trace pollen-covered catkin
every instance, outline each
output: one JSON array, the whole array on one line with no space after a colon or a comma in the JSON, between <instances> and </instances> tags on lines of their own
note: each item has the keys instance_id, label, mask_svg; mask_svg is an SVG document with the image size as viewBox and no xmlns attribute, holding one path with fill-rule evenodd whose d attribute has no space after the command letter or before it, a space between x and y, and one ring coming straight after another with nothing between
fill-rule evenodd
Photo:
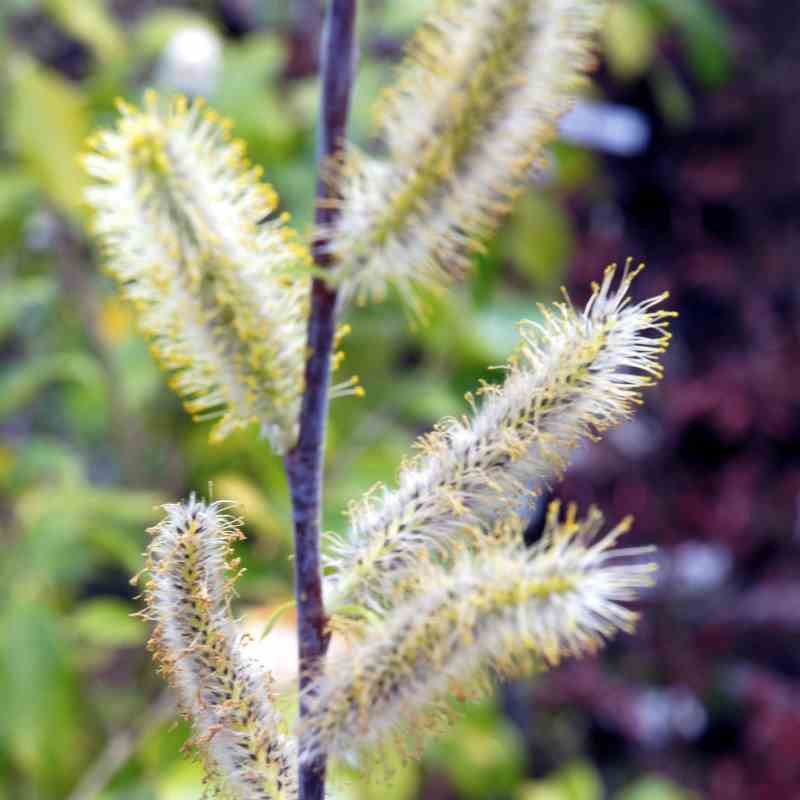
<instances>
[{"instance_id":1,"label":"pollen-covered catkin","mask_svg":"<svg viewBox=\"0 0 800 800\"><path fill-rule=\"evenodd\" d=\"M99 240L109 269L136 310L139 324L163 367L175 373L172 384L195 419L218 418L211 439L221 439L236 428L257 422L276 450L282 453L294 443L304 370L310 257L281 217L270 221L278 200L272 188L260 181L261 169L246 162L243 142L230 139L229 124L197 100L190 104L182 97L169 103L148 92L142 110L120 102L121 117L115 129L102 131L91 138L83 163L93 182L85 195L94 212L93 231Z\"/></svg>"},{"instance_id":2,"label":"pollen-covered catkin","mask_svg":"<svg viewBox=\"0 0 800 800\"><path fill-rule=\"evenodd\" d=\"M543 159L543 147L554 137L558 118L569 109L587 71L593 66L592 39L607 4L605 0L440 0L411 45L395 86L387 92L379 112L379 137L385 145L386 157L370 157L351 147L341 165L341 213L329 241L337 264L333 275L347 293L361 300L382 298L391 283L418 310L417 288L435 288L461 276L469 267L471 255L505 212L526 182L532 167Z\"/></svg>"},{"instance_id":3,"label":"pollen-covered catkin","mask_svg":"<svg viewBox=\"0 0 800 800\"><path fill-rule=\"evenodd\" d=\"M246 644L237 632L229 607L235 578L230 573L239 563L232 559L231 542L243 537L237 527L238 521L226 515L223 503L206 504L193 498L186 503L165 505L166 516L151 532L153 537L147 552L148 580L145 589L146 609L143 616L155 625L150 645L160 669L176 690L181 709L193 725L193 743L203 755L211 778L229 795L239 800L292 800L297 797L295 744L282 731L283 723L272 703L270 680L256 660L248 656Z\"/></svg>"},{"instance_id":4,"label":"pollen-covered catkin","mask_svg":"<svg viewBox=\"0 0 800 800\"><path fill-rule=\"evenodd\" d=\"M629 261L618 284L614 287L615 266L610 266L581 313L567 300L541 310L542 321L521 323L522 344L507 366L505 383L481 387L482 401L471 418L445 420L419 442L420 453L401 468L398 489L378 487L349 509L350 532L341 538L333 537L327 559L330 606L351 603L382 608L395 580L415 568L425 550L447 560L453 546L470 539L479 547L485 540L485 532L501 517L516 509L562 473L575 446L625 419L640 400L641 389L654 383L663 371L658 359L669 343L668 319L674 312L653 309L666 294L633 305L627 293L639 269L631 270Z\"/></svg>"},{"instance_id":5,"label":"pollen-covered catkin","mask_svg":"<svg viewBox=\"0 0 800 800\"><path fill-rule=\"evenodd\" d=\"M631 526L629 518L602 536L603 515L595 508L579 521L572 506L561 519L557 502L549 507L543 539L533 548L524 547L518 526L515 534L504 537L491 549L477 554L464 550L449 571L430 563L421 567L397 593L391 612L364 631L362 637L340 662L328 663L325 675L307 688L310 710L300 760L311 759L321 753L343 756L378 743L390 732L405 734L418 746L422 730L446 717L448 696L469 691L480 692L492 676L514 677L558 663L560 659L592 652L619 631L631 631L637 615L623 604L635 599L640 588L650 585L654 565L640 558L648 549L617 549L616 540Z\"/></svg>"}]
</instances>

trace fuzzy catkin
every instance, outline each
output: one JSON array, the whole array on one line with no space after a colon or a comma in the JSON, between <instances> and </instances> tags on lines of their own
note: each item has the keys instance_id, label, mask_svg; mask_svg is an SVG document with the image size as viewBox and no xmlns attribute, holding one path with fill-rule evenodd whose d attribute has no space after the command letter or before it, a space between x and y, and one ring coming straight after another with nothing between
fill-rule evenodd
<instances>
[{"instance_id":1,"label":"fuzzy catkin","mask_svg":"<svg viewBox=\"0 0 800 800\"><path fill-rule=\"evenodd\" d=\"M175 373L171 384L195 419L218 418L211 440L219 440L237 428L256 422L277 452L285 452L295 441L304 369L310 257L282 218L270 219L278 200L272 188L260 181L261 171L246 160L243 141L231 140L228 123L197 100L190 104L183 98L164 103L150 91L141 110L120 102L121 117L115 129L93 135L83 162L93 182L85 195L94 212L93 231L101 243L107 265L136 311L140 327L149 338L154 353L164 368Z\"/></svg>"},{"instance_id":2,"label":"fuzzy catkin","mask_svg":"<svg viewBox=\"0 0 800 800\"><path fill-rule=\"evenodd\" d=\"M379 137L385 144L386 157L372 158L351 147L342 163L340 219L330 236L330 249L337 263L332 277L360 301L382 298L393 284L415 310L420 311L417 289L441 287L468 270L472 253L503 216L555 133L558 118L569 109L586 73L593 66L592 39L608 2L601 0L440 0L411 44L396 85L387 92L379 114Z\"/></svg>"},{"instance_id":3,"label":"fuzzy catkin","mask_svg":"<svg viewBox=\"0 0 800 800\"><path fill-rule=\"evenodd\" d=\"M631 270L629 262L614 289L615 266L610 266L581 313L567 300L541 312L542 321L521 323L522 344L507 366L505 383L481 387L482 401L471 418L446 419L418 443L420 454L402 466L396 490L379 487L349 508L350 530L346 536L333 537L326 563L329 570L327 588L330 607L351 603L381 609L393 583L414 569L425 551L447 560L453 547L468 539L479 547L495 521L516 509L562 473L575 446L625 419L640 400L641 389L654 383L661 375L660 356L669 344L668 319L674 312L653 309L667 294L632 305L627 292L639 269Z\"/></svg>"},{"instance_id":4,"label":"fuzzy catkin","mask_svg":"<svg viewBox=\"0 0 800 800\"><path fill-rule=\"evenodd\" d=\"M193 725L193 743L203 755L211 778L229 795L241 800L293 800L297 797L295 744L282 732L283 722L273 706L270 680L256 660L248 656L245 642L237 632L229 607L235 578L228 574L239 565L232 557L231 543L243 537L221 503L206 504L193 498L186 503L165 505L166 518L150 532L153 537L147 552L148 581L145 588L146 608L142 615L156 626L149 644L162 673L176 690L181 709Z\"/></svg>"},{"instance_id":5,"label":"fuzzy catkin","mask_svg":"<svg viewBox=\"0 0 800 800\"><path fill-rule=\"evenodd\" d=\"M603 515L595 508L579 521L572 506L561 519L557 502L550 505L542 541L532 548L524 548L519 526L482 553L463 551L448 571L432 564L422 565L403 587L397 590L393 609L363 632L363 636L340 662L327 665L325 675L306 689L311 710L301 760L325 753L342 756L379 743L391 732L403 732L418 743L423 730L446 716L448 696L472 688L479 692L493 676L514 677L558 663L562 659L594 651L619 631L630 632L638 615L623 604L635 599L640 588L650 585L654 565L641 560L644 549L615 549L616 540L631 526L629 518L602 536Z\"/></svg>"}]
</instances>

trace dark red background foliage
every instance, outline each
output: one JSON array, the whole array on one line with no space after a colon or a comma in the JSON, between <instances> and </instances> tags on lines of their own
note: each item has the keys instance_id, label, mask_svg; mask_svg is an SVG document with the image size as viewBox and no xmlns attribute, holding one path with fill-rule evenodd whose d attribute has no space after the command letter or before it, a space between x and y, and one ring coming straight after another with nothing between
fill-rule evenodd
<instances>
[{"instance_id":1,"label":"dark red background foliage","mask_svg":"<svg viewBox=\"0 0 800 800\"><path fill-rule=\"evenodd\" d=\"M574 297L593 279L598 261L618 259L620 253L645 254L649 264L639 287L644 294L670 288L672 307L679 309L664 382L635 422L597 447L589 448L559 494L585 505L595 501L615 520L628 513L636 514L636 539L660 544L660 584L647 599L638 635L615 644L610 660L577 662L539 681L529 696L531 718L527 720L534 769L544 771L565 756L535 733L552 708L578 708L584 740L565 747L588 747L613 783L617 765L636 763L662 772L716 800L753 800L800 797L800 332L800 279L797 262L800 232L800 14L794 3L728 0L719 4L732 22L738 71L727 88L696 97L697 120L684 135L656 128L655 139L643 157L610 163L623 224L617 235L591 230L579 200L574 210L584 229L570 281ZM647 84L620 89L607 80L606 87L612 98L644 110L659 125ZM665 53L680 66L667 41Z\"/></svg>"}]
</instances>

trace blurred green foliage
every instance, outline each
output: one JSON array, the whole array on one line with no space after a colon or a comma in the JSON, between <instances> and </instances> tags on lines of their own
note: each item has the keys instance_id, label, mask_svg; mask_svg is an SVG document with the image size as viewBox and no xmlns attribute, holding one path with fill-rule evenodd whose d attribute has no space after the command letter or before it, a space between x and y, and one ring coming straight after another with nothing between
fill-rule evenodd
<instances>
[{"instance_id":1,"label":"blurred green foliage","mask_svg":"<svg viewBox=\"0 0 800 800\"><path fill-rule=\"evenodd\" d=\"M112 120L115 95L137 99L146 84L160 79L166 50L179 32L198 27L218 38L221 62L208 101L231 117L301 229L307 229L313 205L315 124L319 89L314 78L287 75L289 15L261 9L261 30L236 39L224 36L214 3L154 8L122 24L103 0L6 0L0 8L0 251L0 524L3 590L0 600L0 798L23 800L100 797L109 800L174 800L198 797L200 769L177 755L186 730L170 728L171 713L144 648L146 626L129 615L139 607L127 579L140 569L145 528L158 520L158 504L196 491L240 502L250 537L242 552L249 571L241 583L242 607L268 610L291 596L290 513L281 464L250 431L209 447L206 426L193 426L167 387L87 242L78 154L89 131ZM433 303L429 326L413 330L397 302L353 311L344 370L360 374L368 397L335 402L329 433L325 527L342 530L345 504L380 479L390 482L412 439L439 417L464 410L463 393L507 355L515 341L514 325L560 285L573 248L572 222L563 205L566 193L598 185L603 166L591 153L559 144L548 181L525 196L497 239L479 259L476 278ZM545 781L525 782L525 754L513 728L490 703L471 710L456 731L430 749L421 767L398 764L392 786L344 780L336 795L347 798L404 798L416 795L421 774L442 773L462 798L593 800L604 795L592 765L576 761ZM661 86L666 118L683 119L692 112L687 92L658 49L663 35L680 36L697 77L712 84L731 70L724 26L710 5L694 0L622 0L615 4L603 39L610 69L622 81L646 76ZM426 6L425 0L364 3L361 37L403 42ZM392 60L365 43L354 104L352 135L363 144L369 138L372 101L391 76ZM686 796L667 784L646 777L618 796L619 800L674 800ZM47 49L47 39L76 41L86 65L78 79Z\"/></svg>"}]
</instances>

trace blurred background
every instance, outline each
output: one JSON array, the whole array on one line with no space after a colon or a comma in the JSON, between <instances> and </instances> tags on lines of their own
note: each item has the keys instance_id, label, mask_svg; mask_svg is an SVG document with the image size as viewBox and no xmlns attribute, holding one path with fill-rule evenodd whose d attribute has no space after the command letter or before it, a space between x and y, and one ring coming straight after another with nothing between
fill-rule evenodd
<instances>
[{"instance_id":1,"label":"blurred background","mask_svg":"<svg viewBox=\"0 0 800 800\"><path fill-rule=\"evenodd\" d=\"M603 508L611 522L633 512L638 521L630 542L659 544L659 585L645 598L640 629L600 654L528 682L500 687L494 699L468 710L452 734L429 748L419 765L396 765L394 782L342 780L335 797L446 800L651 800L800 798L800 372L796 255L800 242L800 8L784 0L614 0L602 37L602 58L593 92L566 120L548 161L465 284L448 293L435 308L430 325L413 331L397 303L352 311L347 364L368 389L366 399L335 401L330 432L325 527L341 531L345 504L378 480L391 481L413 438L441 416L464 410L463 393L505 358L517 339L513 325L566 284L578 302L606 263L631 255L650 263L637 288L639 297L669 289L679 314L665 380L633 421L581 452L558 495ZM247 521L240 609L255 632L291 592L289 509L280 461L247 432L211 448L205 426L192 424L166 385L87 240L77 155L92 128L113 122L115 96L137 100L147 84L203 96L232 118L301 230L307 230L312 206L319 12L317 1L2 0L0 4L0 373L0 798L11 800L189 800L201 795L199 767L178 754L187 731L173 724L171 700L151 667L130 576L140 570L145 528L160 518L156 505L198 491L241 502ZM361 0L361 51L351 130L354 140L369 144L371 105L429 2L422 0ZM294 657L291 616L286 614L269 637L263 651L284 677Z\"/></svg>"}]
</instances>

